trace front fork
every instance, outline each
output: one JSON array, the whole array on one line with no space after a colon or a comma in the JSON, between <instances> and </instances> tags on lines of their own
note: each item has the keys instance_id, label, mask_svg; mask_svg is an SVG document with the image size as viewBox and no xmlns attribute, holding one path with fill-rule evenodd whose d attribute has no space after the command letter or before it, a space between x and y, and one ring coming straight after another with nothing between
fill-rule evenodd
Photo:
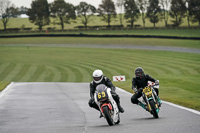
<instances>
[{"instance_id":1,"label":"front fork","mask_svg":"<svg viewBox=\"0 0 200 133\"><path fill-rule=\"evenodd\" d=\"M144 100L146 101L148 110L150 113L151 111L152 110L150 105L149 100L153 100L157 109L157 114L159 111L157 97L158 96L154 94L156 93L153 89L153 95L150 97L148 98L145 94L145 99Z\"/></svg>"},{"instance_id":2,"label":"front fork","mask_svg":"<svg viewBox=\"0 0 200 133\"><path fill-rule=\"evenodd\" d=\"M154 101L156 105L157 110L159 107L158 105L160 104L158 100L160 100L158 96L157 95L156 91L153 89L153 95L152 96L154 97Z\"/></svg>"}]
</instances>

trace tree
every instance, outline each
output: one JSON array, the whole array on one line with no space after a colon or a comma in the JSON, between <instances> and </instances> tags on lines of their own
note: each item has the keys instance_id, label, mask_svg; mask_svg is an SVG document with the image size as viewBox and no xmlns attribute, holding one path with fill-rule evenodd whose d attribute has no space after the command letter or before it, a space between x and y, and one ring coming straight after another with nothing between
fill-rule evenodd
<instances>
[{"instance_id":1,"label":"tree","mask_svg":"<svg viewBox=\"0 0 200 133\"><path fill-rule=\"evenodd\" d=\"M191 4L191 2L190 4L191 0L185 0L186 4L186 14L188 23L188 27L190 27L190 23L191 9L192 9Z\"/></svg>"},{"instance_id":2,"label":"tree","mask_svg":"<svg viewBox=\"0 0 200 133\"><path fill-rule=\"evenodd\" d=\"M75 11L75 7L72 4L68 3L67 3L63 0L55 0L54 2L50 4L50 8L51 16L55 18L59 18L59 23L57 23L61 25L61 28L63 31L64 27L64 23L70 23L70 19L75 19L76 17Z\"/></svg>"},{"instance_id":3,"label":"tree","mask_svg":"<svg viewBox=\"0 0 200 133\"><path fill-rule=\"evenodd\" d=\"M198 22L199 24L199 28L200 26L200 0L191 0L191 4L190 2L192 8L191 8L192 22Z\"/></svg>"},{"instance_id":4,"label":"tree","mask_svg":"<svg viewBox=\"0 0 200 133\"><path fill-rule=\"evenodd\" d=\"M176 20L172 20L172 22L173 22L176 27L177 25L177 27L183 23L183 18L185 17L186 9L186 4L184 0L172 0L171 3L171 9L170 16Z\"/></svg>"},{"instance_id":5,"label":"tree","mask_svg":"<svg viewBox=\"0 0 200 133\"><path fill-rule=\"evenodd\" d=\"M77 13L78 15L82 17L82 23L84 24L85 28L86 29L87 29L87 25L89 21L89 18L96 12L96 8L95 7L91 5L86 3L87 2L80 2L80 4L76 7Z\"/></svg>"},{"instance_id":6,"label":"tree","mask_svg":"<svg viewBox=\"0 0 200 133\"><path fill-rule=\"evenodd\" d=\"M124 5L124 1L126 0L117 0L117 3L116 4L120 11L119 16L120 23L121 27L123 25L123 21L124 15L123 17Z\"/></svg>"},{"instance_id":7,"label":"tree","mask_svg":"<svg viewBox=\"0 0 200 133\"><path fill-rule=\"evenodd\" d=\"M13 6L14 7L11 7L7 9L10 17L16 18L19 14L19 13L18 9Z\"/></svg>"},{"instance_id":8,"label":"tree","mask_svg":"<svg viewBox=\"0 0 200 133\"><path fill-rule=\"evenodd\" d=\"M7 28L7 25L11 16L9 10L10 7L11 9L11 2L8 0L0 0L0 16L2 17L1 20L3 24L5 32Z\"/></svg>"},{"instance_id":9,"label":"tree","mask_svg":"<svg viewBox=\"0 0 200 133\"><path fill-rule=\"evenodd\" d=\"M160 3L162 8L162 12L163 14L162 15L164 19L165 24L166 28L168 25L169 13L169 9L171 0L160 0Z\"/></svg>"},{"instance_id":10,"label":"tree","mask_svg":"<svg viewBox=\"0 0 200 133\"><path fill-rule=\"evenodd\" d=\"M137 3L137 5L141 13L143 25L144 28L145 26L146 12L147 12L148 0L138 0Z\"/></svg>"},{"instance_id":11,"label":"tree","mask_svg":"<svg viewBox=\"0 0 200 133\"><path fill-rule=\"evenodd\" d=\"M147 8L147 16L150 20L150 22L154 24L154 28L155 28L155 24L159 22L160 18L160 15L161 9L159 5L159 0L149 0L149 6Z\"/></svg>"},{"instance_id":12,"label":"tree","mask_svg":"<svg viewBox=\"0 0 200 133\"><path fill-rule=\"evenodd\" d=\"M131 27L132 28L133 28L134 22L138 19L140 11L139 10L135 2L135 0L125 0L124 6L125 8L125 18L128 19L130 18L131 20L130 19Z\"/></svg>"},{"instance_id":13,"label":"tree","mask_svg":"<svg viewBox=\"0 0 200 133\"><path fill-rule=\"evenodd\" d=\"M110 27L111 19L116 17L116 11L114 3L112 0L102 0L102 4L100 4L98 10L96 11L100 14L99 15L103 17L103 21L107 22L108 23L108 27Z\"/></svg>"},{"instance_id":14,"label":"tree","mask_svg":"<svg viewBox=\"0 0 200 133\"><path fill-rule=\"evenodd\" d=\"M27 14L28 8L23 6L22 5L19 9L18 7L19 14Z\"/></svg>"},{"instance_id":15,"label":"tree","mask_svg":"<svg viewBox=\"0 0 200 133\"><path fill-rule=\"evenodd\" d=\"M49 25L50 21L49 16L50 16L49 7L47 0L34 0L36 1L32 1L31 7L32 8L28 10L27 14L29 17L30 22L36 24L34 25L38 25L39 26L39 30L41 31L43 26L48 25Z\"/></svg>"}]
</instances>

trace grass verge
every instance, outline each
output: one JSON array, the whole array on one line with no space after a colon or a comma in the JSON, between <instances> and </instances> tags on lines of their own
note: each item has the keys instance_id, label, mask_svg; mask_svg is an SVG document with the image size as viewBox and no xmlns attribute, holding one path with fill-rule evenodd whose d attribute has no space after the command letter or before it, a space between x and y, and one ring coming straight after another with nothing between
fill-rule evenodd
<instances>
[{"instance_id":1,"label":"grass verge","mask_svg":"<svg viewBox=\"0 0 200 133\"><path fill-rule=\"evenodd\" d=\"M5 89L8 84L10 84L10 82L4 81L0 81L0 92L4 89Z\"/></svg>"},{"instance_id":2,"label":"grass verge","mask_svg":"<svg viewBox=\"0 0 200 133\"><path fill-rule=\"evenodd\" d=\"M126 76L126 82L114 82L115 85L124 89L132 93L131 86L131 81L134 74L134 69L139 66L143 67L146 73L150 74L153 77L160 80L160 93L161 99L195 109L200 110L200 92L199 88L200 84L199 82L200 78L200 54L186 53L179 52L159 51L142 50L124 49L83 48L55 47L38 47L14 46L0 45L0 81L17 82L90 82L92 79L92 72L96 69L102 69L105 75L112 79L112 76L122 75Z\"/></svg>"}]
</instances>

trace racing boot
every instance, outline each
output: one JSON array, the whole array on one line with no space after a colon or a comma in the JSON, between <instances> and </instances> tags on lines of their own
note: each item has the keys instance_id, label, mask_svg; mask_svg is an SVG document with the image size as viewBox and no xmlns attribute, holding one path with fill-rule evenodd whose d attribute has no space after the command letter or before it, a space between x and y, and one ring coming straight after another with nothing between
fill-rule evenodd
<instances>
[{"instance_id":1,"label":"racing boot","mask_svg":"<svg viewBox=\"0 0 200 133\"><path fill-rule=\"evenodd\" d=\"M100 110L100 114L99 118L102 118L103 116L103 115Z\"/></svg>"},{"instance_id":2,"label":"racing boot","mask_svg":"<svg viewBox=\"0 0 200 133\"><path fill-rule=\"evenodd\" d=\"M148 111L147 106L143 103L140 101L139 100L138 105L139 105L147 111Z\"/></svg>"},{"instance_id":3,"label":"racing boot","mask_svg":"<svg viewBox=\"0 0 200 133\"><path fill-rule=\"evenodd\" d=\"M119 111L119 112L123 113L124 111L125 110L121 107L120 103L117 104Z\"/></svg>"},{"instance_id":4,"label":"racing boot","mask_svg":"<svg viewBox=\"0 0 200 133\"><path fill-rule=\"evenodd\" d=\"M162 101L161 101L159 96L157 96L157 98L159 105L157 106L161 107Z\"/></svg>"}]
</instances>

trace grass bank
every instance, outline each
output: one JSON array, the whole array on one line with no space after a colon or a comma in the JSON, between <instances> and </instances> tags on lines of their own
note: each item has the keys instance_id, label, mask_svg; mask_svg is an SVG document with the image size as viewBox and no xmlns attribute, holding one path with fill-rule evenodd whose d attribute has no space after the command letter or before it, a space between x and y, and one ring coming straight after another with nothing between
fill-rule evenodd
<instances>
[{"instance_id":1,"label":"grass bank","mask_svg":"<svg viewBox=\"0 0 200 133\"><path fill-rule=\"evenodd\" d=\"M38 30L38 26L37 26L30 22L28 18L11 18L7 26L9 28L23 28L21 27L29 28L33 28L33 30ZM102 17L97 16L93 16L89 18L88 26L89 26L107 25L108 24L104 21L102 21ZM72 20L70 24L66 24L65 22L64 27L66 29L72 29L76 27L77 26L83 26L81 17L77 17L77 19L76 20ZM44 26L43 29L52 28L56 28L54 29L59 30L61 29L61 25L55 24L55 19L51 18L50 17L51 22L50 25ZM119 15L117 18L113 19L112 18L111 25L120 25L120 21ZM134 25L140 25L142 28L143 26L143 24L141 16L140 16L137 21L135 21ZM165 22L163 21L158 21L160 22L156 23L156 27L165 27ZM153 23L150 23L149 19L146 19L145 26L146 27L153 27ZM188 26L187 22L187 18L185 18L184 17L183 22L180 26L181 27L186 27ZM128 27L126 26L131 24L127 22L129 21L128 20L124 19L123 22L124 27ZM198 26L198 23L190 23L190 26ZM174 24L170 21L173 20L173 19L169 17L168 24ZM0 23L1 26L0 29L3 29L3 25ZM56 22L59 23L59 21ZM58 18L57 20L59 20Z\"/></svg>"},{"instance_id":2,"label":"grass bank","mask_svg":"<svg viewBox=\"0 0 200 133\"><path fill-rule=\"evenodd\" d=\"M199 110L200 110L200 91L199 87L200 73L200 54L186 53L177 52L157 51L142 50L122 49L85 48L45 47L38 47L14 46L0 45L0 81L9 82L13 81L14 82L90 82L92 79L92 72L96 69L102 69L105 75L112 79L112 76L117 75L126 75L126 82L114 82L114 84L132 93L131 86L131 80L134 75L134 69L139 66L143 67L146 73L150 74L153 77L160 80L160 93L161 99Z\"/></svg>"}]
</instances>

